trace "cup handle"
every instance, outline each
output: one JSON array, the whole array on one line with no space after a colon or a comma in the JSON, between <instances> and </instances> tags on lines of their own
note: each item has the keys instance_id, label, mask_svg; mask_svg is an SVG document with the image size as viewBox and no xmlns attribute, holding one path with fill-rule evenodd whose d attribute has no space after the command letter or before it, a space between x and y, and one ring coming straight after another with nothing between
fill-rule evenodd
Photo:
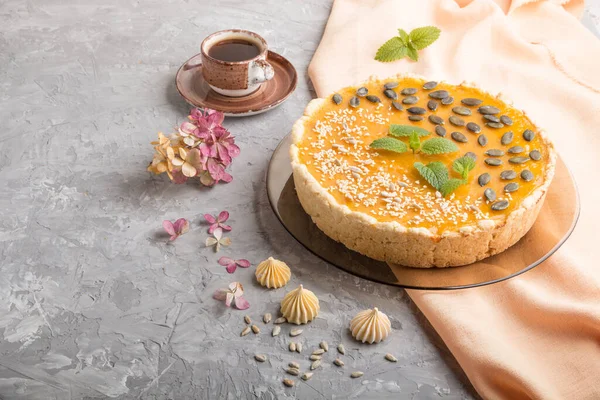
<instances>
[{"instance_id":1,"label":"cup handle","mask_svg":"<svg viewBox=\"0 0 600 400\"><path fill-rule=\"evenodd\" d=\"M248 84L251 85L259 84L269 80L274 77L274 69L267 61L260 59L251 62L248 71Z\"/></svg>"}]
</instances>

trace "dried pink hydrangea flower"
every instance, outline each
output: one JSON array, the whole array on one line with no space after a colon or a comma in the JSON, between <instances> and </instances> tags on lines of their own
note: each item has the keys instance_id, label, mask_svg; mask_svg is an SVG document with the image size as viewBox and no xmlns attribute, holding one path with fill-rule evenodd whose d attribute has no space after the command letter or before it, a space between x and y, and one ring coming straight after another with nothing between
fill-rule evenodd
<instances>
[{"instance_id":1,"label":"dried pink hydrangea flower","mask_svg":"<svg viewBox=\"0 0 600 400\"><path fill-rule=\"evenodd\" d=\"M163 221L163 227L166 232L170 235L170 241L173 241L179 237L179 236L184 234L189 231L189 221L184 218L179 218L173 223L168 220Z\"/></svg>"},{"instance_id":2,"label":"dried pink hydrangea flower","mask_svg":"<svg viewBox=\"0 0 600 400\"><path fill-rule=\"evenodd\" d=\"M204 214L205 220L211 224L208 231L209 234L212 234L215 229L220 228L225 231L231 231L232 227L223 223L228 220L230 215L228 211L221 211L217 217L210 214Z\"/></svg>"},{"instance_id":3,"label":"dried pink hydrangea flower","mask_svg":"<svg viewBox=\"0 0 600 400\"><path fill-rule=\"evenodd\" d=\"M218 261L219 264L226 267L226 271L231 274L234 273L238 266L242 268L246 268L250 267L250 263L248 260L244 259L235 260L231 258L223 256Z\"/></svg>"},{"instance_id":4,"label":"dried pink hydrangea flower","mask_svg":"<svg viewBox=\"0 0 600 400\"><path fill-rule=\"evenodd\" d=\"M219 289L213 294L213 298L220 301L225 301L225 304L228 308L233 303L237 309L242 310L249 308L249 304L247 300L243 298L243 287L241 283L237 282L233 282L229 284L228 289Z\"/></svg>"},{"instance_id":5,"label":"dried pink hydrangea flower","mask_svg":"<svg viewBox=\"0 0 600 400\"><path fill-rule=\"evenodd\" d=\"M222 228L216 228L213 233L213 236L207 238L205 243L207 247L214 247L214 251L217 252L219 251L221 246L229 246L231 243L231 239L227 237L223 237L223 232Z\"/></svg>"}]
</instances>

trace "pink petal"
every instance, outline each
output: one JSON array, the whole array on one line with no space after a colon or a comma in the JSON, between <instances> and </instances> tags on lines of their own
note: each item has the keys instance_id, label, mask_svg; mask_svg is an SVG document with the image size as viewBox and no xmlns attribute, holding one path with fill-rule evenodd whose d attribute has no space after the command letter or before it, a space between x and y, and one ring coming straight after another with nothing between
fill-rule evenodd
<instances>
[{"instance_id":1,"label":"pink petal","mask_svg":"<svg viewBox=\"0 0 600 400\"><path fill-rule=\"evenodd\" d=\"M179 130L185 134L193 134L197 129L197 127L193 124L189 122L183 122L180 126Z\"/></svg>"},{"instance_id":2,"label":"pink petal","mask_svg":"<svg viewBox=\"0 0 600 400\"><path fill-rule=\"evenodd\" d=\"M213 233L215 229L219 227L219 224L217 223L215 223L211 225L210 226L208 230L208 233L211 234Z\"/></svg>"},{"instance_id":3,"label":"pink petal","mask_svg":"<svg viewBox=\"0 0 600 400\"><path fill-rule=\"evenodd\" d=\"M173 223L171 221L167 220L163 221L163 227L166 232L170 235L176 235L176 234Z\"/></svg>"},{"instance_id":4,"label":"pink petal","mask_svg":"<svg viewBox=\"0 0 600 400\"><path fill-rule=\"evenodd\" d=\"M249 302L244 298L242 297L237 297L235 300L235 305L237 309L242 310L248 309L250 306Z\"/></svg>"},{"instance_id":5,"label":"pink petal","mask_svg":"<svg viewBox=\"0 0 600 400\"><path fill-rule=\"evenodd\" d=\"M179 235L186 233L189 229L189 222L184 218L180 218L175 222L174 226L175 232Z\"/></svg>"},{"instance_id":6,"label":"pink petal","mask_svg":"<svg viewBox=\"0 0 600 400\"><path fill-rule=\"evenodd\" d=\"M234 300L234 296L233 293L229 292L226 295L225 303L227 307L230 307L233 300Z\"/></svg>"},{"instance_id":7,"label":"pink petal","mask_svg":"<svg viewBox=\"0 0 600 400\"><path fill-rule=\"evenodd\" d=\"M231 164L232 160L229 154L229 153L224 145L220 143L218 143L214 146L216 146L217 152L218 157L222 163L226 166L230 164Z\"/></svg>"},{"instance_id":8,"label":"pink petal","mask_svg":"<svg viewBox=\"0 0 600 400\"><path fill-rule=\"evenodd\" d=\"M232 263L236 263L234 262L236 261L231 258L223 256L218 261L219 264L223 266L226 266Z\"/></svg>"},{"instance_id":9,"label":"pink petal","mask_svg":"<svg viewBox=\"0 0 600 400\"><path fill-rule=\"evenodd\" d=\"M173 234L175 235L170 236L169 240L172 241L173 241L179 237L179 235L177 234Z\"/></svg>"},{"instance_id":10,"label":"pink petal","mask_svg":"<svg viewBox=\"0 0 600 400\"><path fill-rule=\"evenodd\" d=\"M227 265L226 270L227 272L231 274L234 273L237 268L237 265L234 263Z\"/></svg>"},{"instance_id":11,"label":"pink petal","mask_svg":"<svg viewBox=\"0 0 600 400\"><path fill-rule=\"evenodd\" d=\"M233 179L233 178L230 174L223 170L221 178L221 180L227 183L231 182Z\"/></svg>"},{"instance_id":12,"label":"pink petal","mask_svg":"<svg viewBox=\"0 0 600 400\"><path fill-rule=\"evenodd\" d=\"M209 214L204 214L203 216L207 222L213 224L217 222L215 217L213 215Z\"/></svg>"},{"instance_id":13,"label":"pink petal","mask_svg":"<svg viewBox=\"0 0 600 400\"><path fill-rule=\"evenodd\" d=\"M251 266L250 262L248 260L244 259L240 259L235 261L237 265L243 268L247 268Z\"/></svg>"},{"instance_id":14,"label":"pink petal","mask_svg":"<svg viewBox=\"0 0 600 400\"><path fill-rule=\"evenodd\" d=\"M230 231L232 230L231 226L224 224L219 224L220 227L225 231Z\"/></svg>"},{"instance_id":15,"label":"pink petal","mask_svg":"<svg viewBox=\"0 0 600 400\"><path fill-rule=\"evenodd\" d=\"M237 282L233 282L229 284L228 287L232 293L233 292L236 291L238 288L239 283ZM242 290L243 292L243 289Z\"/></svg>"},{"instance_id":16,"label":"pink petal","mask_svg":"<svg viewBox=\"0 0 600 400\"><path fill-rule=\"evenodd\" d=\"M221 112L210 110L210 113L207 118L206 118L210 125L213 127L220 125L221 125L224 120L224 114Z\"/></svg>"},{"instance_id":17,"label":"pink petal","mask_svg":"<svg viewBox=\"0 0 600 400\"><path fill-rule=\"evenodd\" d=\"M173 182L177 184L181 184L185 183L188 179L181 171L182 170L175 170L171 171L173 178Z\"/></svg>"},{"instance_id":18,"label":"pink petal","mask_svg":"<svg viewBox=\"0 0 600 400\"><path fill-rule=\"evenodd\" d=\"M218 218L217 217L218 222L226 222L230 215L228 211L223 211L219 213Z\"/></svg>"},{"instance_id":19,"label":"pink petal","mask_svg":"<svg viewBox=\"0 0 600 400\"><path fill-rule=\"evenodd\" d=\"M226 297L229 292L228 290L223 289L219 289L215 291L213 295L213 298L217 300L222 301L226 300Z\"/></svg>"},{"instance_id":20,"label":"pink petal","mask_svg":"<svg viewBox=\"0 0 600 400\"><path fill-rule=\"evenodd\" d=\"M234 158L238 156L240 153L240 149L237 145L233 144L229 144L227 147L230 157Z\"/></svg>"}]
</instances>

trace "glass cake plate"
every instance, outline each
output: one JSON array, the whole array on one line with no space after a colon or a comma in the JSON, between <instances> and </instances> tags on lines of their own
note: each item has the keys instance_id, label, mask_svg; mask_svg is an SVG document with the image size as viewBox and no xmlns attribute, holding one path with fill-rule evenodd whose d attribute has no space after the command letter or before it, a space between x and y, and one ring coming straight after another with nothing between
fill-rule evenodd
<instances>
[{"instance_id":1,"label":"glass cake plate","mask_svg":"<svg viewBox=\"0 0 600 400\"><path fill-rule=\"evenodd\" d=\"M302 207L296 194L288 152L291 141L291 135L287 135L280 143L272 155L267 172L267 190L270 203L277 217L289 233L307 249L327 262L349 273L367 280L389 285L415 289L440 290L460 289L497 283L524 273L540 264L560 248L571 234L578 220L580 208L578 192L574 180L562 159L558 158L555 176L548 193L543 207L533 227L520 241L502 253L465 266L444 268L410 268L395 264L390 264L372 259L347 248L342 244L331 239L319 230Z\"/></svg>"}]
</instances>

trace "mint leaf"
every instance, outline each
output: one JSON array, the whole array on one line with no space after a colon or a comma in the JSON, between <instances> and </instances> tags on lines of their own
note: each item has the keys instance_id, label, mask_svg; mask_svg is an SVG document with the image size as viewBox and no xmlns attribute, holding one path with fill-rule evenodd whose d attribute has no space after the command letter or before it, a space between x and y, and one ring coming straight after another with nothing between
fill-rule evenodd
<instances>
[{"instance_id":1,"label":"mint leaf","mask_svg":"<svg viewBox=\"0 0 600 400\"><path fill-rule=\"evenodd\" d=\"M398 29L399 35L399 36L402 40L405 45L409 43L410 38L408 33L402 29Z\"/></svg>"},{"instance_id":2,"label":"mint leaf","mask_svg":"<svg viewBox=\"0 0 600 400\"><path fill-rule=\"evenodd\" d=\"M417 133L419 137L426 136L430 134L430 132L422 128L410 125L391 124L389 130L389 134L396 137L410 137L413 133Z\"/></svg>"},{"instance_id":3,"label":"mint leaf","mask_svg":"<svg viewBox=\"0 0 600 400\"><path fill-rule=\"evenodd\" d=\"M390 151L400 153L406 152L408 149L407 145L403 142L397 139L386 137L384 138L376 139L370 144L370 148Z\"/></svg>"},{"instance_id":4,"label":"mint leaf","mask_svg":"<svg viewBox=\"0 0 600 400\"><path fill-rule=\"evenodd\" d=\"M407 46L407 55L414 61L418 61L418 54L417 50L412 43L413 42L409 42Z\"/></svg>"},{"instance_id":5,"label":"mint leaf","mask_svg":"<svg viewBox=\"0 0 600 400\"><path fill-rule=\"evenodd\" d=\"M435 138L432 138L424 141L421 146L421 152L429 155L438 154L442 154L447 153L454 152L459 150L458 146L452 141L448 139L439 137Z\"/></svg>"},{"instance_id":6,"label":"mint leaf","mask_svg":"<svg viewBox=\"0 0 600 400\"><path fill-rule=\"evenodd\" d=\"M417 132L412 132L409 138L409 145L410 147L413 151L413 153L421 147L419 136Z\"/></svg>"},{"instance_id":7,"label":"mint leaf","mask_svg":"<svg viewBox=\"0 0 600 400\"><path fill-rule=\"evenodd\" d=\"M443 183L439 189L440 193L445 197L450 194L457 189L457 188L466 183L464 180L460 179L452 178Z\"/></svg>"},{"instance_id":8,"label":"mint leaf","mask_svg":"<svg viewBox=\"0 0 600 400\"><path fill-rule=\"evenodd\" d=\"M448 171L446 167L442 162L436 161L437 162L432 162L425 165L419 162L414 163L414 167L418 170L419 174L433 187L438 190L448 181Z\"/></svg>"},{"instance_id":9,"label":"mint leaf","mask_svg":"<svg viewBox=\"0 0 600 400\"><path fill-rule=\"evenodd\" d=\"M407 52L407 48L406 45L401 38L396 36L392 38L383 44L378 50L375 57L375 60L383 62L389 62L393 61L398 60L406 56Z\"/></svg>"},{"instance_id":10,"label":"mint leaf","mask_svg":"<svg viewBox=\"0 0 600 400\"><path fill-rule=\"evenodd\" d=\"M429 46L439 38L441 31L437 28L433 26L428 26L424 27L418 28L412 30L409 35L410 42L415 50L421 50ZM410 57L410 50L409 55Z\"/></svg>"},{"instance_id":11,"label":"mint leaf","mask_svg":"<svg viewBox=\"0 0 600 400\"><path fill-rule=\"evenodd\" d=\"M454 171L458 173L462 176L463 180L467 180L469 172L475 168L475 160L469 156L466 155L459 158L454 161L452 166Z\"/></svg>"}]
</instances>

